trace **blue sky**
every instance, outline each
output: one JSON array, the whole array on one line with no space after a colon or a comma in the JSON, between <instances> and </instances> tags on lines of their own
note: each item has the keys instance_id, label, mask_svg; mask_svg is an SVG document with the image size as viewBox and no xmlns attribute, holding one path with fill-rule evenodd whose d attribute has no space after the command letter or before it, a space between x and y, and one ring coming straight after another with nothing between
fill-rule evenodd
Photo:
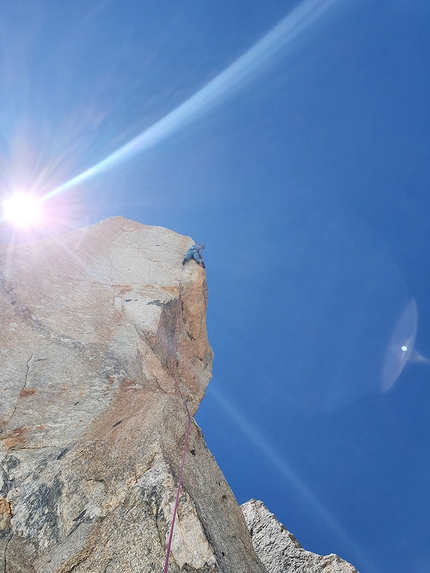
<instances>
[{"instance_id":1,"label":"blue sky","mask_svg":"<svg viewBox=\"0 0 430 573\"><path fill-rule=\"evenodd\" d=\"M408 361L387 392L381 392L384 367L394 373L404 356L392 340L415 338L415 351L430 357L430 190L430 4L425 0L196 1L90 0L7 0L0 4L0 191L3 198L16 189L31 189L39 196L51 194L44 204L51 213L51 232L58 233L116 215L167 227L205 242L209 292L208 331L215 353L214 376L196 419L239 502L260 498L308 550L324 554L334 552L353 563L363 573L427 573L430 569L430 458L430 366L424 361ZM2 222L0 241L29 239ZM417 327L410 311L416 303Z\"/></svg>"}]
</instances>

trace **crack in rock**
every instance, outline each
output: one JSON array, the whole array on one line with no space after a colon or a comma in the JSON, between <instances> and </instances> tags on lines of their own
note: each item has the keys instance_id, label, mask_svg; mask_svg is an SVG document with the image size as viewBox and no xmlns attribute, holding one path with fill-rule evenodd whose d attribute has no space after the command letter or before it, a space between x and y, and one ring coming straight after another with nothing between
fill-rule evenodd
<instances>
[{"instance_id":1,"label":"crack in rock","mask_svg":"<svg viewBox=\"0 0 430 573\"><path fill-rule=\"evenodd\" d=\"M34 350L26 363L26 372L25 376L24 383L18 394L17 400L15 404L14 408L10 416L5 425L6 428L10 423L13 417L16 412L22 393L26 388L27 386L29 373L30 371L30 363L33 358L34 354Z\"/></svg>"}]
</instances>

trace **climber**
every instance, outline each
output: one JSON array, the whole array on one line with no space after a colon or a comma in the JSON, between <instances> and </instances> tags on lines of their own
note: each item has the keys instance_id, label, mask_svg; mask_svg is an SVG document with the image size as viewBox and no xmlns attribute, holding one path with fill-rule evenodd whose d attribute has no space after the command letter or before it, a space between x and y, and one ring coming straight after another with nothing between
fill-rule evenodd
<instances>
[{"instance_id":1,"label":"climber","mask_svg":"<svg viewBox=\"0 0 430 573\"><path fill-rule=\"evenodd\" d=\"M193 257L197 264L201 264L202 267L205 268L205 264L202 257L202 250L206 248L204 243L200 243L198 244L193 244L187 251L182 262L182 265L186 265L184 264Z\"/></svg>"}]
</instances>

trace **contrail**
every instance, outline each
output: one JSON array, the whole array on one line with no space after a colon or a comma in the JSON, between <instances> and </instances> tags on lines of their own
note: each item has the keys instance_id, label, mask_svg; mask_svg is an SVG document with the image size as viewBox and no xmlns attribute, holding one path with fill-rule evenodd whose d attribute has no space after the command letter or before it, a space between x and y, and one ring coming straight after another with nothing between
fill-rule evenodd
<instances>
[{"instance_id":1,"label":"contrail","mask_svg":"<svg viewBox=\"0 0 430 573\"><path fill-rule=\"evenodd\" d=\"M222 72L187 100L150 127L101 161L70 180L44 195L41 199L45 200L77 185L152 147L185 125L194 120L213 107L252 78L270 59L282 49L289 44L340 0L304 0L283 19L266 35Z\"/></svg>"}]
</instances>

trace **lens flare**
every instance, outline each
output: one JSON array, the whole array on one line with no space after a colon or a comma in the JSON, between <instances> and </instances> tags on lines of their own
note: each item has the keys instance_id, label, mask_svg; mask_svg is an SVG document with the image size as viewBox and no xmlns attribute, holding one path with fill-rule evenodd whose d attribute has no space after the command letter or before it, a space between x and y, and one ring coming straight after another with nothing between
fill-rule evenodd
<instances>
[{"instance_id":1,"label":"lens flare","mask_svg":"<svg viewBox=\"0 0 430 573\"><path fill-rule=\"evenodd\" d=\"M112 153L95 165L44 195L43 200L48 199L84 182L153 147L180 129L203 115L253 79L280 52L288 46L292 46L294 40L333 7L340 0L304 0L285 17L269 32L242 55L192 96L139 135Z\"/></svg>"},{"instance_id":2,"label":"lens flare","mask_svg":"<svg viewBox=\"0 0 430 573\"><path fill-rule=\"evenodd\" d=\"M273 465L294 487L308 503L316 515L320 517L349 549L353 553L364 563L366 563L368 570L376 573L380 573L379 569L376 565L363 551L360 546L348 533L345 529L293 469L290 464L285 461L281 455L263 435L263 433L250 423L248 419L215 387L209 385L208 392L218 403L239 428L247 437Z\"/></svg>"},{"instance_id":3,"label":"lens flare","mask_svg":"<svg viewBox=\"0 0 430 573\"><path fill-rule=\"evenodd\" d=\"M417 305L414 299L410 299L403 310L395 326L385 353L381 375L381 391L386 392L392 387L402 372L408 361L412 359L412 355L417 331L418 317Z\"/></svg>"},{"instance_id":4,"label":"lens flare","mask_svg":"<svg viewBox=\"0 0 430 573\"><path fill-rule=\"evenodd\" d=\"M3 201L3 218L12 225L22 228L36 227L42 224L44 216L41 204L38 198L30 194L18 192Z\"/></svg>"}]
</instances>

